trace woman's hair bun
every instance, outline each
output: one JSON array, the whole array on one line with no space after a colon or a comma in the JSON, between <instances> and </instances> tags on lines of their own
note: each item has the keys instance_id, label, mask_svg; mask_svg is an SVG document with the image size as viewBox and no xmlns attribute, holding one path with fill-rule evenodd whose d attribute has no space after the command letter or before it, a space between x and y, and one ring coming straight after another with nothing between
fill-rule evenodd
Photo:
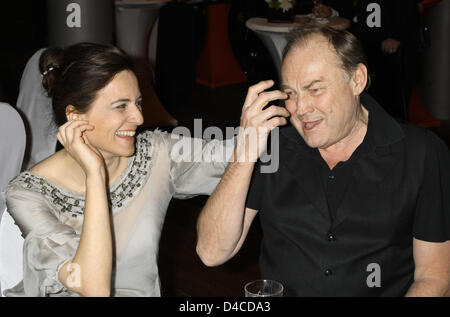
<instances>
[{"instance_id":1,"label":"woman's hair bun","mask_svg":"<svg viewBox=\"0 0 450 317\"><path fill-rule=\"evenodd\" d=\"M42 84L47 93L50 98L54 95L55 87L57 86L59 77L61 72L61 67L63 63L64 52L63 49L55 47L50 47L45 50L42 54L40 58L39 65L39 69L42 76Z\"/></svg>"}]
</instances>

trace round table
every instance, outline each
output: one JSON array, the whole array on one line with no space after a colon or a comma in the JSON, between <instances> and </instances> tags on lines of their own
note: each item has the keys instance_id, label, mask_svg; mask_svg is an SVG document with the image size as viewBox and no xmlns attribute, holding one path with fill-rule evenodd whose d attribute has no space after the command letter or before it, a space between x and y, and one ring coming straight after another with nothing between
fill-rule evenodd
<instances>
[{"instance_id":1,"label":"round table","mask_svg":"<svg viewBox=\"0 0 450 317\"><path fill-rule=\"evenodd\" d=\"M147 58L147 49L149 48L150 58L150 63L154 65L155 54L156 50L156 32L152 32L154 24L157 19L161 7L171 0L115 0L116 14L116 40L117 46L124 50L130 57L141 59ZM149 41L153 43L149 47Z\"/></svg>"},{"instance_id":2,"label":"round table","mask_svg":"<svg viewBox=\"0 0 450 317\"><path fill-rule=\"evenodd\" d=\"M231 4L223 1L208 1L206 8L206 30L204 46L198 60L196 68L196 81L203 85L213 88L246 82L247 78L234 55L229 39L228 26L229 15Z\"/></svg>"},{"instance_id":3,"label":"round table","mask_svg":"<svg viewBox=\"0 0 450 317\"><path fill-rule=\"evenodd\" d=\"M116 45L127 53L130 57L134 59L139 69L141 87L144 103L143 108L144 124L143 128L152 128L156 126L173 126L177 124L175 119L169 114L161 104L154 90L152 83L153 74L151 70L155 67L157 33L155 27L160 8L172 0L115 0L116 20Z\"/></svg>"},{"instance_id":4,"label":"round table","mask_svg":"<svg viewBox=\"0 0 450 317\"><path fill-rule=\"evenodd\" d=\"M253 17L246 21L246 27L255 32L267 48L275 64L275 66L278 72L279 79L281 79L281 68L283 51L286 44L285 35L295 27L311 21L312 20L311 15L297 15L295 18L294 23L269 23L266 18ZM351 24L349 20L341 17L334 17L326 19L316 19L317 23L323 24L337 29L344 30L349 28Z\"/></svg>"},{"instance_id":5,"label":"round table","mask_svg":"<svg viewBox=\"0 0 450 317\"><path fill-rule=\"evenodd\" d=\"M99 0L95 1L89 0L79 0L75 1L69 0L46 0L47 10L48 41L50 46L66 47L81 42L88 42L104 44L113 44L113 32L114 20L113 3L109 0Z\"/></svg>"}]
</instances>

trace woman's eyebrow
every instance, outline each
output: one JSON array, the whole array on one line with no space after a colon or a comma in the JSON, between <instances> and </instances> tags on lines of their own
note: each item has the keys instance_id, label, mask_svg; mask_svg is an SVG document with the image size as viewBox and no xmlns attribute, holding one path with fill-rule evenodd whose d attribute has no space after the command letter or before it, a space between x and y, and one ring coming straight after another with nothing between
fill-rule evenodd
<instances>
[{"instance_id":1,"label":"woman's eyebrow","mask_svg":"<svg viewBox=\"0 0 450 317\"><path fill-rule=\"evenodd\" d=\"M123 99L119 99L115 101L111 102L111 106L112 105L119 102L130 102L130 99L125 98Z\"/></svg>"}]
</instances>

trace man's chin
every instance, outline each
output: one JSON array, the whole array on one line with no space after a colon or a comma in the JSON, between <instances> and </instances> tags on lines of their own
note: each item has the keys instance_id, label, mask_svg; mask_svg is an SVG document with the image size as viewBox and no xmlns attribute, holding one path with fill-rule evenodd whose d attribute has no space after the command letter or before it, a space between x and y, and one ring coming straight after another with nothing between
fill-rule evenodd
<instances>
[{"instance_id":1,"label":"man's chin","mask_svg":"<svg viewBox=\"0 0 450 317\"><path fill-rule=\"evenodd\" d=\"M312 148L319 148L324 145L322 141L318 139L317 135L314 135L306 133L300 128L296 125L294 125L299 134L307 145Z\"/></svg>"},{"instance_id":2,"label":"man's chin","mask_svg":"<svg viewBox=\"0 0 450 317\"><path fill-rule=\"evenodd\" d=\"M315 134L311 134L305 133L307 134L301 134L304 141L309 147L314 148L318 148L320 149L326 147L326 143L319 135Z\"/></svg>"},{"instance_id":3,"label":"man's chin","mask_svg":"<svg viewBox=\"0 0 450 317\"><path fill-rule=\"evenodd\" d=\"M323 143L316 140L308 140L304 139L306 144L310 147L313 148L322 148L324 146Z\"/></svg>"}]
</instances>

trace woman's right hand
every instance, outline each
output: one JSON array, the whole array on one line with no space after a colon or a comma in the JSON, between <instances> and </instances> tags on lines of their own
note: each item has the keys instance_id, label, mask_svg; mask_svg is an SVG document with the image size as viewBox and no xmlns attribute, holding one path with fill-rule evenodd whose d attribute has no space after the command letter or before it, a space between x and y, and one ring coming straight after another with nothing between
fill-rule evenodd
<instances>
[{"instance_id":1,"label":"woman's right hand","mask_svg":"<svg viewBox=\"0 0 450 317\"><path fill-rule=\"evenodd\" d=\"M104 173L105 169L105 163L102 155L89 141L84 132L94 130L94 126L89 124L89 122L85 120L70 120L60 127L56 137L64 147L67 152L78 162L87 176L93 173Z\"/></svg>"}]
</instances>

